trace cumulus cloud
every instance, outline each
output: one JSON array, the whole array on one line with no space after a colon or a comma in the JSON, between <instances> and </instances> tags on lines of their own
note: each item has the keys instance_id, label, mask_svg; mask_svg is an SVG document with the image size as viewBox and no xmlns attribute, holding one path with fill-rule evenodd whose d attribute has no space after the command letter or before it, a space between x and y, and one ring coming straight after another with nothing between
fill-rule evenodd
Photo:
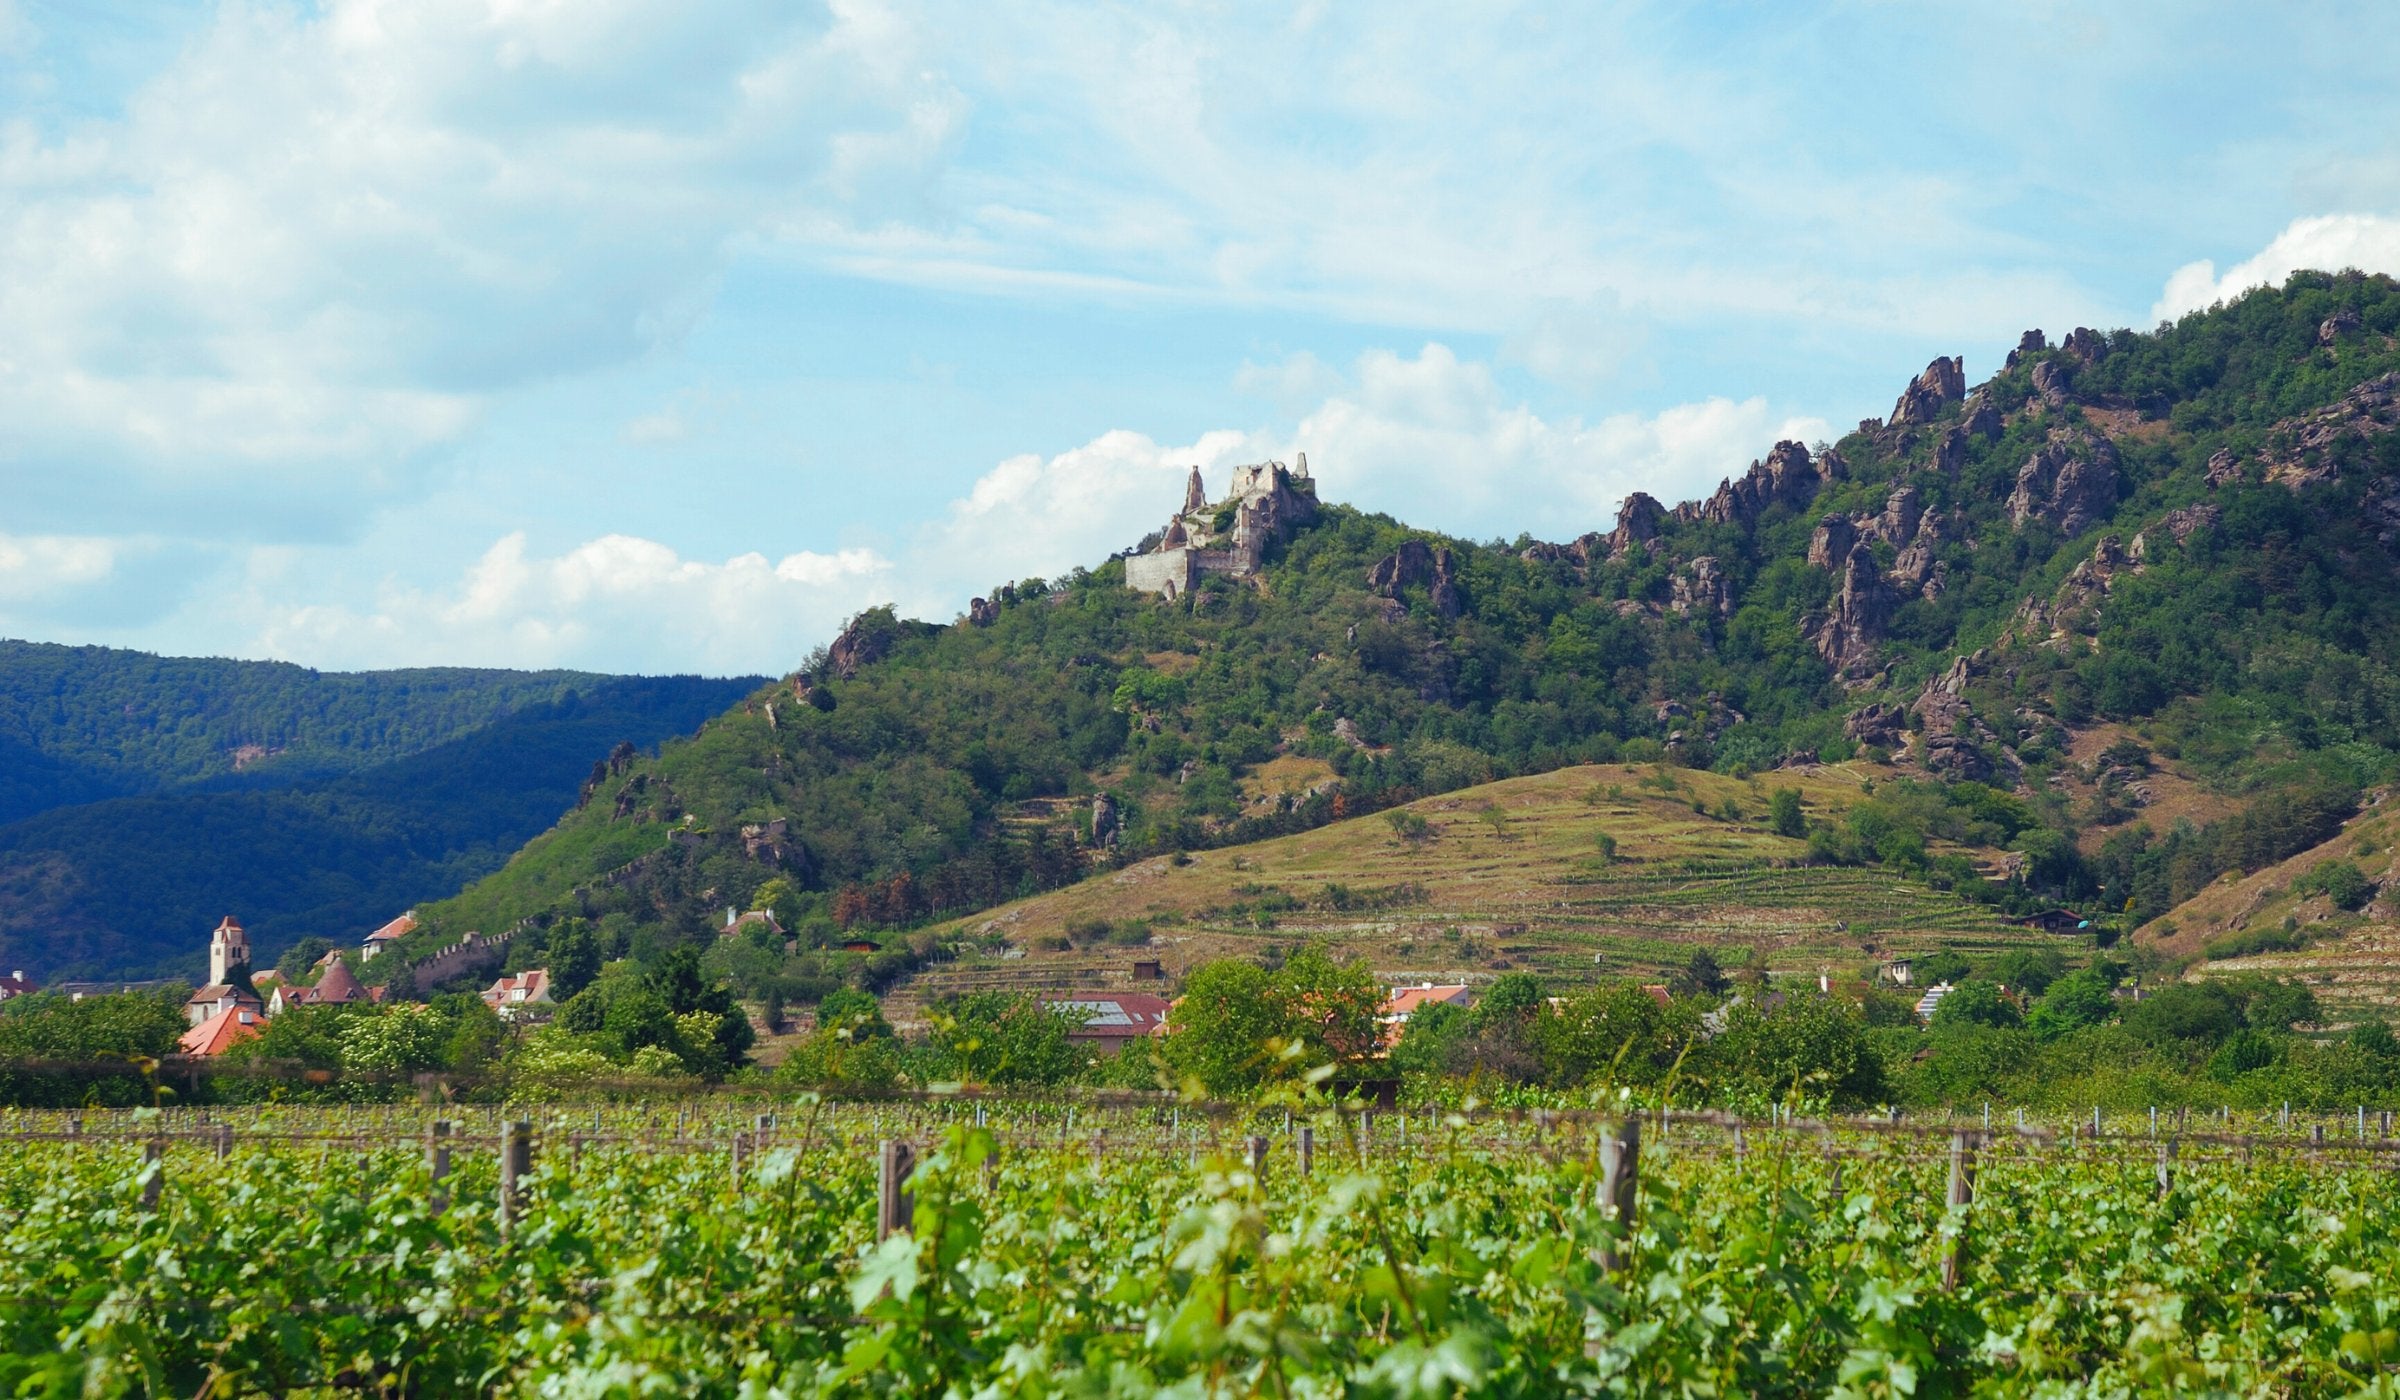
<instances>
[{"instance_id":1,"label":"cumulus cloud","mask_svg":"<svg viewBox=\"0 0 2400 1400\"><path fill-rule=\"evenodd\" d=\"M1381 349L1361 357L1344 384L1275 445L1308 452L1331 494L1420 523L1470 534L1512 537L1520 531L1560 538L1609 527L1624 496L1642 489L1669 501L1703 494L1785 437L1809 441L1831 436L1824 419L1775 413L1763 398L1714 398L1671 406L1652 414L1625 413L1588 421L1579 416L1546 417L1505 393L1488 365L1461 359L1446 346L1432 342L1411 358Z\"/></svg>"},{"instance_id":2,"label":"cumulus cloud","mask_svg":"<svg viewBox=\"0 0 2400 1400\"><path fill-rule=\"evenodd\" d=\"M664 544L628 535L607 535L553 556L536 555L520 531L499 540L452 584L431 589L391 588L371 606L301 605L276 610L260 633L258 651L324 665L477 664L522 667L569 665L621 669L729 673L788 669L887 584L890 562L870 549L794 553L775 561L753 552L716 564L684 558Z\"/></svg>"},{"instance_id":3,"label":"cumulus cloud","mask_svg":"<svg viewBox=\"0 0 2400 1400\"><path fill-rule=\"evenodd\" d=\"M2303 270L2337 271L2353 268L2372 273L2400 274L2400 220L2362 213L2303 217L2292 222L2258 254L2218 273L2212 260L2188 263L2172 273L2151 313L2153 321L2170 321L2234 298L2258 286L2280 286L2293 272Z\"/></svg>"},{"instance_id":4,"label":"cumulus cloud","mask_svg":"<svg viewBox=\"0 0 2400 1400\"><path fill-rule=\"evenodd\" d=\"M0 601L28 600L96 584L108 578L116 566L118 545L107 539L0 534Z\"/></svg>"},{"instance_id":5,"label":"cumulus cloud","mask_svg":"<svg viewBox=\"0 0 2400 1400\"><path fill-rule=\"evenodd\" d=\"M704 313L734 239L804 209L829 222L879 222L920 202L914 183L958 129L964 99L919 66L910 29L865 4L814 13L763 0L712 7L704 21L673 0L603 0L566 7L473 0L347 0L301 9L226 1L198 35L115 116L61 128L0 116L0 419L0 489L45 526L82 530L161 523L256 539L326 539L414 488L429 463L467 437L496 393L629 360L679 335Z\"/></svg>"}]
</instances>

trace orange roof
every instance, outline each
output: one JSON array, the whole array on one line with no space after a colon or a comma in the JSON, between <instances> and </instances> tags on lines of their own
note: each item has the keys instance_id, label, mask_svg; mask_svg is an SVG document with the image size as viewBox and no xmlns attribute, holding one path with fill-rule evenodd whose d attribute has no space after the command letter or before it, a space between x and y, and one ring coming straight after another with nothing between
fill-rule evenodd
<instances>
[{"instance_id":1,"label":"orange roof","mask_svg":"<svg viewBox=\"0 0 2400 1400\"><path fill-rule=\"evenodd\" d=\"M420 926L411 911L388 922L368 935L365 941L370 943L395 940L405 936Z\"/></svg>"},{"instance_id":2,"label":"orange roof","mask_svg":"<svg viewBox=\"0 0 2400 1400\"><path fill-rule=\"evenodd\" d=\"M1391 997L1384 1003L1382 1014L1388 1017L1407 1017L1426 1005L1437 1004L1465 1005L1472 990L1464 985L1437 986L1429 985L1396 989Z\"/></svg>"},{"instance_id":3,"label":"orange roof","mask_svg":"<svg viewBox=\"0 0 2400 1400\"><path fill-rule=\"evenodd\" d=\"M345 1004L366 999L364 989L342 960L337 957L330 964L315 985L300 992L300 999L311 1004Z\"/></svg>"},{"instance_id":4,"label":"orange roof","mask_svg":"<svg viewBox=\"0 0 2400 1400\"><path fill-rule=\"evenodd\" d=\"M184 1033L179 1042L180 1053L193 1056L220 1056L234 1046L261 1034L261 1013L248 1007L236 1006L222 1011Z\"/></svg>"}]
</instances>

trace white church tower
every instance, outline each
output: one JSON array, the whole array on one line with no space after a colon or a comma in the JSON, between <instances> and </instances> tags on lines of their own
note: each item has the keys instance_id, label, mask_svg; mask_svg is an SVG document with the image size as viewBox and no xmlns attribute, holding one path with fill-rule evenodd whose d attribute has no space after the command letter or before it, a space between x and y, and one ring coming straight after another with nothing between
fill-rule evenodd
<instances>
[{"instance_id":1,"label":"white church tower","mask_svg":"<svg viewBox=\"0 0 2400 1400\"><path fill-rule=\"evenodd\" d=\"M213 932L210 944L210 984L220 986L231 985L248 975L251 957L245 930L229 914Z\"/></svg>"}]
</instances>

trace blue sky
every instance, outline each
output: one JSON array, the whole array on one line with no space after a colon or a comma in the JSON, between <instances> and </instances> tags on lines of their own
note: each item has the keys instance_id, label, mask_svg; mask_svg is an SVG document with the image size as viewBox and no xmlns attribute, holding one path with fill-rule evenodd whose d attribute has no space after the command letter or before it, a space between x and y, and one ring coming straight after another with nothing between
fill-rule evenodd
<instances>
[{"instance_id":1,"label":"blue sky","mask_svg":"<svg viewBox=\"0 0 2400 1400\"><path fill-rule=\"evenodd\" d=\"M808 4L626 0L347 0L319 5L0 1L0 635L355 667L445 663L779 673L871 602L946 621L991 583L1093 563L1162 521L1185 471L1306 451L1326 495L1478 538L1606 529L1626 492L1696 496L1785 436L1821 437L1889 407L1902 381L1936 354L1960 353L1980 379L2026 327L2147 325L2300 266L2400 267L2400 31L2380 7L1889 3L1773 6Z\"/></svg>"}]
</instances>

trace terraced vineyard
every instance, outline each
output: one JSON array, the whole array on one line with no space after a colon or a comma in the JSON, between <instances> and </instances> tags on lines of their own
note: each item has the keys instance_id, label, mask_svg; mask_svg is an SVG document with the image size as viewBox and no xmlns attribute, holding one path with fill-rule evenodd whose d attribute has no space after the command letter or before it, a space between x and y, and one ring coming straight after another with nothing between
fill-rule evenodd
<instances>
[{"instance_id":1,"label":"terraced vineyard","mask_svg":"<svg viewBox=\"0 0 2400 1400\"><path fill-rule=\"evenodd\" d=\"M955 926L975 953L924 975L901 994L901 1018L914 1000L987 987L1046 989L1127 985L1134 961L1157 958L1170 976L1203 960L1311 940L1368 960L1388 980L1483 977L1510 968L1531 968L1564 980L1660 973L1683 964L1698 945L1720 952L1759 949L1780 975L1855 975L1881 959L1952 947L1975 953L2033 937L1973 903L1882 870L1806 866L1804 843L1772 834L1763 821L1774 789L1797 789L1811 815L1836 812L1889 772L1860 764L1739 778L1677 769L1669 790L1655 770L1617 766L1579 767L1485 785L1254 846L1146 862L966 919ZM1091 932L1101 923L1147 925L1148 947L1107 946Z\"/></svg>"}]
</instances>

